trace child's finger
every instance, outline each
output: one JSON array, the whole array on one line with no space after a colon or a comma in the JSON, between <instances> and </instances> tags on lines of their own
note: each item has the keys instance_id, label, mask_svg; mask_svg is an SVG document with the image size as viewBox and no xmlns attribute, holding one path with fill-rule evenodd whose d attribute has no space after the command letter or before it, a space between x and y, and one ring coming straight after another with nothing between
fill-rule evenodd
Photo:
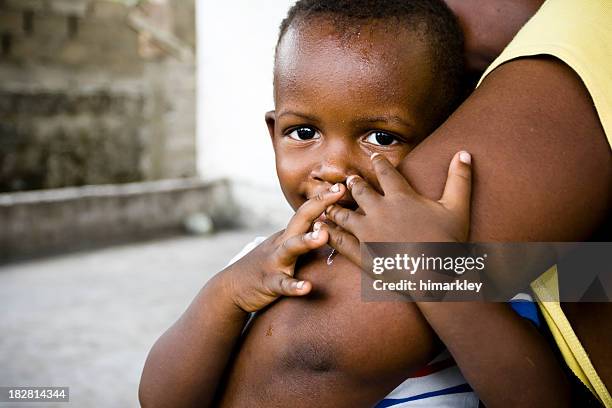
<instances>
[{"instance_id":1,"label":"child's finger","mask_svg":"<svg viewBox=\"0 0 612 408\"><path fill-rule=\"evenodd\" d=\"M342 207L337 205L332 205L327 208L325 213L327 218L336 224L354 235L359 235L358 232L360 230L359 226L363 223L364 215L359 214L356 212Z\"/></svg>"},{"instance_id":2,"label":"child's finger","mask_svg":"<svg viewBox=\"0 0 612 408\"><path fill-rule=\"evenodd\" d=\"M443 195L439 202L446 208L450 210L466 222L469 222L472 176L471 155L465 151L461 151L454 156L449 167L448 175Z\"/></svg>"},{"instance_id":3,"label":"child's finger","mask_svg":"<svg viewBox=\"0 0 612 408\"><path fill-rule=\"evenodd\" d=\"M367 213L369 208L372 208L379 205L380 201L381 195L371 187L369 183L359 176L353 175L347 177L346 184L347 187L350 191L353 198L359 207L361 208Z\"/></svg>"},{"instance_id":4,"label":"child's finger","mask_svg":"<svg viewBox=\"0 0 612 408\"><path fill-rule=\"evenodd\" d=\"M385 156L378 153L372 153L371 158L372 164L378 181L381 188L385 194L402 191L405 192L415 193L411 186L401 173L389 162Z\"/></svg>"},{"instance_id":5,"label":"child's finger","mask_svg":"<svg viewBox=\"0 0 612 408\"><path fill-rule=\"evenodd\" d=\"M327 231L319 230L321 229L304 234L296 235L286 240L278 249L276 253L277 259L280 264L288 266L292 265L295 263L298 256L307 253L313 249L320 247L326 244L329 236Z\"/></svg>"},{"instance_id":6,"label":"child's finger","mask_svg":"<svg viewBox=\"0 0 612 408\"><path fill-rule=\"evenodd\" d=\"M327 224L325 224L320 228L327 230L329 235L328 244L333 248L346 257L352 262L361 267L361 253L359 241L356 237L341 228Z\"/></svg>"},{"instance_id":7,"label":"child's finger","mask_svg":"<svg viewBox=\"0 0 612 408\"><path fill-rule=\"evenodd\" d=\"M322 214L328 206L332 204L342 197L345 192L346 187L342 183L337 183L328 190L320 193L306 201L296 212L288 224L284 235L290 237L301 234L309 230L314 220Z\"/></svg>"},{"instance_id":8,"label":"child's finger","mask_svg":"<svg viewBox=\"0 0 612 408\"><path fill-rule=\"evenodd\" d=\"M310 282L296 279L282 273L267 275L265 282L266 289L277 295L290 296L300 296L308 294L312 290L312 285Z\"/></svg>"}]
</instances>

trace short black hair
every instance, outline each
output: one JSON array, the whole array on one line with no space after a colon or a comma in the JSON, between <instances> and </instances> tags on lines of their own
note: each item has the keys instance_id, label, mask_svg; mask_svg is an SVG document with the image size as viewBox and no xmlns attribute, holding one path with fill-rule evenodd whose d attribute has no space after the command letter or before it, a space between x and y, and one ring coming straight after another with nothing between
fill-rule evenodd
<instances>
[{"instance_id":1,"label":"short black hair","mask_svg":"<svg viewBox=\"0 0 612 408\"><path fill-rule=\"evenodd\" d=\"M299 0L289 9L287 17L281 22L277 48L290 26L308 19L323 18L332 22L339 32L345 32L365 24L388 20L399 28L407 28L419 34L424 41L429 46L432 58L432 71L440 87L441 99L437 114L438 119L433 126L438 126L458 105L465 95L464 88L464 49L463 34L455 16L442 0Z\"/></svg>"}]
</instances>

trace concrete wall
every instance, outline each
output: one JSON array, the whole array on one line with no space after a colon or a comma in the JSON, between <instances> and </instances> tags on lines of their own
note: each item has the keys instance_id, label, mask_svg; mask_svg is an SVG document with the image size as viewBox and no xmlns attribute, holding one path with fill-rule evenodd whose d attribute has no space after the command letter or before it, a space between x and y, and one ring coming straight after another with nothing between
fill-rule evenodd
<instances>
[{"instance_id":1,"label":"concrete wall","mask_svg":"<svg viewBox=\"0 0 612 408\"><path fill-rule=\"evenodd\" d=\"M194 0L158 0L143 7L133 8L108 0L2 0L0 4L0 146L0 192L52 188L90 184L122 183L143 180L194 176L196 172L196 133L195 5Z\"/></svg>"},{"instance_id":2,"label":"concrete wall","mask_svg":"<svg viewBox=\"0 0 612 408\"><path fill-rule=\"evenodd\" d=\"M209 220L218 228L233 226L237 217L228 183L224 181L204 182L198 179L175 179L169 180L113 185L77 187L49 190L0 194L0 263L50 254L157 237L194 230L194 223L204 224ZM198 232L210 226L204 225Z\"/></svg>"}]
</instances>

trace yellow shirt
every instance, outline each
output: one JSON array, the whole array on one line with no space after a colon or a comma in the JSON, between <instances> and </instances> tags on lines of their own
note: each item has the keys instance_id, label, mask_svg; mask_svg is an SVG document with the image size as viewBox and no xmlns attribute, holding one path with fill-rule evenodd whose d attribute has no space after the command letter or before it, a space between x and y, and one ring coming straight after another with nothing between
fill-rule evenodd
<instances>
[{"instance_id":1,"label":"yellow shirt","mask_svg":"<svg viewBox=\"0 0 612 408\"><path fill-rule=\"evenodd\" d=\"M573 69L580 77L590 94L607 138L612 147L612 0L547 0L536 14L530 19L496 60L487 68L480 81L493 70L503 63L519 57L542 55L551 55L557 57ZM599 399L607 407L612 407L612 398L594 368L585 350L578 339L558 302L540 301L539 306L565 360L574 373ZM556 267L552 267L531 285L538 299L558 299L558 281Z\"/></svg>"}]
</instances>

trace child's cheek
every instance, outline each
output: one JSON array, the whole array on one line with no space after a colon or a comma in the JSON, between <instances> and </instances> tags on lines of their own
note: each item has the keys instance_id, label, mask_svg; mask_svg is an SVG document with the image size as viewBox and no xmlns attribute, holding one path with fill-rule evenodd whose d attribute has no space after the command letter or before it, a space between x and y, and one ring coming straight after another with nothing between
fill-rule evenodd
<instances>
[{"instance_id":1,"label":"child's cheek","mask_svg":"<svg viewBox=\"0 0 612 408\"><path fill-rule=\"evenodd\" d=\"M292 207L300 206L303 193L303 187L308 180L309 171L304 166L299 158L292 159L290 158L280 158L277 156L276 164L277 172L282 191Z\"/></svg>"},{"instance_id":2,"label":"child's cheek","mask_svg":"<svg viewBox=\"0 0 612 408\"><path fill-rule=\"evenodd\" d=\"M276 164L278 175L282 182L295 182L302 178L306 178L309 172L307 166L303 159L298 156L300 155L290 155L282 154L277 156Z\"/></svg>"}]
</instances>

